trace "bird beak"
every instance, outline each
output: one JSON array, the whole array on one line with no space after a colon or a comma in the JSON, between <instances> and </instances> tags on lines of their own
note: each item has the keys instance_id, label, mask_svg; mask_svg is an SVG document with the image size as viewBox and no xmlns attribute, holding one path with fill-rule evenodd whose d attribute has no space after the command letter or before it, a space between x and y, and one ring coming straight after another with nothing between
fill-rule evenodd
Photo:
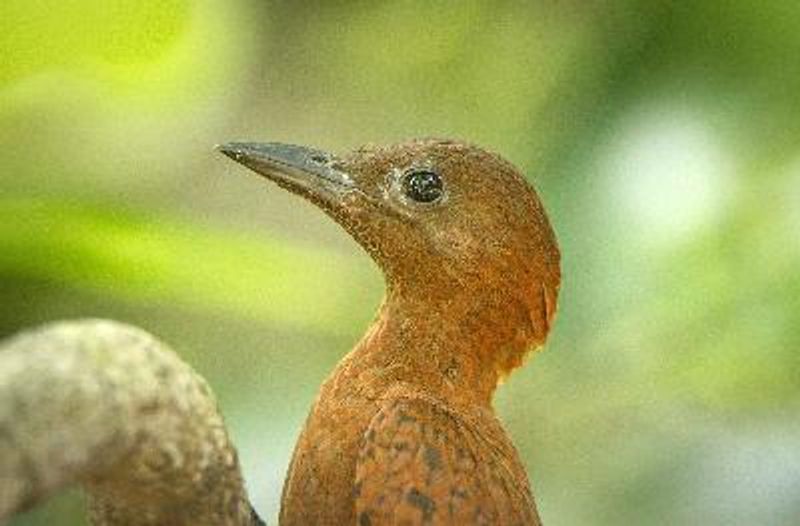
<instances>
[{"instance_id":1,"label":"bird beak","mask_svg":"<svg viewBox=\"0 0 800 526\"><path fill-rule=\"evenodd\" d=\"M256 143L232 142L216 147L220 152L292 192L303 196L321 204L334 205L344 193L355 188L352 178L345 172L336 167L337 163L333 155L309 147L278 143Z\"/></svg>"}]
</instances>

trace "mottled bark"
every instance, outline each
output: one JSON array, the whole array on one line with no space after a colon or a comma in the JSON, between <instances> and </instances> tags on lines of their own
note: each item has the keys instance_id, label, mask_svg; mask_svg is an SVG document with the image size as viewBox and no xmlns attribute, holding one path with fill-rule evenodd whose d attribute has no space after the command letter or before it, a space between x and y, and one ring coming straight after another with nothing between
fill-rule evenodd
<instances>
[{"instance_id":1,"label":"mottled bark","mask_svg":"<svg viewBox=\"0 0 800 526\"><path fill-rule=\"evenodd\" d=\"M89 320L51 324L19 335L0 343L0 522L19 511L29 508L65 486L78 483L87 491L91 521L97 525L251 525L259 523L247 499L238 461L212 393L205 381L166 346L142 330L111 321Z\"/></svg>"}]
</instances>

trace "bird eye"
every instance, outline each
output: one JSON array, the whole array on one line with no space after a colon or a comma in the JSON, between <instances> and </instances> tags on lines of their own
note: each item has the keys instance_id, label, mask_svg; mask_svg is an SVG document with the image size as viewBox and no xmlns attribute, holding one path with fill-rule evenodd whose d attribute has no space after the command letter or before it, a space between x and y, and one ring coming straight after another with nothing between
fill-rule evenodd
<instances>
[{"instance_id":1,"label":"bird eye","mask_svg":"<svg viewBox=\"0 0 800 526\"><path fill-rule=\"evenodd\" d=\"M402 183L402 189L404 194L415 201L422 203L431 203L440 199L443 193L443 184L441 179L438 174L428 169L415 169L408 172L403 176Z\"/></svg>"}]
</instances>

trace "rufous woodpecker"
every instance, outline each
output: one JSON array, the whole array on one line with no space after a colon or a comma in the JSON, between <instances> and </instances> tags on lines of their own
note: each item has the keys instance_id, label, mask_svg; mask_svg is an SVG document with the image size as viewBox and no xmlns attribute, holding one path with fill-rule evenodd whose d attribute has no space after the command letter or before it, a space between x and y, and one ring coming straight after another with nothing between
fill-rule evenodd
<instances>
[{"instance_id":1,"label":"rufous woodpecker","mask_svg":"<svg viewBox=\"0 0 800 526\"><path fill-rule=\"evenodd\" d=\"M297 443L283 488L280 525L336 525L443 524L540 525L526 472L513 445L493 411L491 400L499 381L521 364L530 350L543 346L555 316L560 280L560 257L555 236L536 192L512 164L476 146L455 140L423 139L385 147L363 147L339 157L308 147L276 143L229 143L219 148L227 156L317 205L342 226L373 258L385 274L386 294L372 325L354 349L345 356L322 386Z\"/></svg>"}]
</instances>

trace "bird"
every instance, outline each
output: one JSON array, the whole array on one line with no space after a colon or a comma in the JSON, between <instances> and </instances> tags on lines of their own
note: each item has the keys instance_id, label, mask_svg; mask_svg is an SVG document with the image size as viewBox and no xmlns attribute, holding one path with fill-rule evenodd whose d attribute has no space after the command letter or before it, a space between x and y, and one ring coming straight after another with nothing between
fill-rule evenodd
<instances>
[{"instance_id":1,"label":"bird","mask_svg":"<svg viewBox=\"0 0 800 526\"><path fill-rule=\"evenodd\" d=\"M366 145L339 156L311 147L279 143L230 142L219 147L220 152L285 189L312 202L346 230L380 267L385 279L385 296L369 329L323 383L299 437L285 478L278 523L282 525L444 525L448 524L541 525L527 474L519 455L493 409L492 400L496 387L535 350L543 346L554 321L561 279L560 253L554 232L538 194L516 167L500 156L466 141L425 137L387 146Z\"/></svg>"}]
</instances>

